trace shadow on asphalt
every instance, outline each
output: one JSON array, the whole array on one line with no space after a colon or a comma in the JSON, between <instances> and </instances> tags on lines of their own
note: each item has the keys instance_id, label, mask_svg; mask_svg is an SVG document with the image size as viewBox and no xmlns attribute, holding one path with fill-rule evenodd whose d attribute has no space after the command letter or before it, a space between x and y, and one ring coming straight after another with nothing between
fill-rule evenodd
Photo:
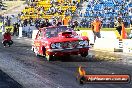
<instances>
[{"instance_id":1,"label":"shadow on asphalt","mask_svg":"<svg viewBox=\"0 0 132 88\"><path fill-rule=\"evenodd\" d=\"M0 88L24 88L22 86L13 79L8 76L8 75L0 70Z\"/></svg>"},{"instance_id":2,"label":"shadow on asphalt","mask_svg":"<svg viewBox=\"0 0 132 88\"><path fill-rule=\"evenodd\" d=\"M106 60L100 60L93 57L95 56L80 57L82 56L76 55L74 56L66 56L58 57L54 57L54 60L49 62L57 62L55 61L64 62L101 62ZM45 57L43 56L37 56L36 59L39 59L41 61L47 61Z\"/></svg>"},{"instance_id":3,"label":"shadow on asphalt","mask_svg":"<svg viewBox=\"0 0 132 88\"><path fill-rule=\"evenodd\" d=\"M18 46L14 45L14 47L30 47L32 46L24 45L26 46L22 46L16 45Z\"/></svg>"},{"instance_id":4,"label":"shadow on asphalt","mask_svg":"<svg viewBox=\"0 0 132 88\"><path fill-rule=\"evenodd\" d=\"M74 56L71 56L59 58L60 61L63 62L100 62L104 60L101 60L97 59L90 55L89 55L86 57L82 57L78 55Z\"/></svg>"}]
</instances>

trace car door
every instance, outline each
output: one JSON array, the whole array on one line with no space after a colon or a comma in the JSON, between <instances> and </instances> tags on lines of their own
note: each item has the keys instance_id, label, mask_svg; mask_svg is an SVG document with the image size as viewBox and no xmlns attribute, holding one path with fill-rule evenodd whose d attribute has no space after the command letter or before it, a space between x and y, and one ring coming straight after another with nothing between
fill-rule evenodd
<instances>
[{"instance_id":1,"label":"car door","mask_svg":"<svg viewBox=\"0 0 132 88\"><path fill-rule=\"evenodd\" d=\"M38 31L37 36L36 34L36 38L34 42L35 47L38 54L41 54L41 49L42 43L41 42L42 36L41 35L41 31Z\"/></svg>"},{"instance_id":2,"label":"car door","mask_svg":"<svg viewBox=\"0 0 132 88\"><path fill-rule=\"evenodd\" d=\"M42 55L43 53L42 47L44 46L42 46L43 38L43 33L44 35L43 31L40 31L38 38L38 41L39 53L40 54Z\"/></svg>"}]
</instances>

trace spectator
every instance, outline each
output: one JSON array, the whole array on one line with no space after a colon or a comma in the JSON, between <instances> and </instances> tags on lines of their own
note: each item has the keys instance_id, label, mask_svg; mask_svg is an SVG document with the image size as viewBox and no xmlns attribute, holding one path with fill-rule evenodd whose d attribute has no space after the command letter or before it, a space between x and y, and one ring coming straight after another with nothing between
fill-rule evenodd
<instances>
[{"instance_id":1,"label":"spectator","mask_svg":"<svg viewBox=\"0 0 132 88\"><path fill-rule=\"evenodd\" d=\"M73 22L71 26L71 28L73 28L74 30L75 26L75 22Z\"/></svg>"},{"instance_id":2,"label":"spectator","mask_svg":"<svg viewBox=\"0 0 132 88\"><path fill-rule=\"evenodd\" d=\"M8 18L7 21L7 26L10 26L11 22L11 18Z\"/></svg>"},{"instance_id":3,"label":"spectator","mask_svg":"<svg viewBox=\"0 0 132 88\"><path fill-rule=\"evenodd\" d=\"M26 18L23 23L24 27L27 26L28 22Z\"/></svg>"},{"instance_id":4,"label":"spectator","mask_svg":"<svg viewBox=\"0 0 132 88\"><path fill-rule=\"evenodd\" d=\"M120 16L115 24L116 29L121 36L122 24L123 24L122 19Z\"/></svg>"},{"instance_id":5,"label":"spectator","mask_svg":"<svg viewBox=\"0 0 132 88\"><path fill-rule=\"evenodd\" d=\"M53 26L57 26L57 22L56 19L53 19L52 27Z\"/></svg>"},{"instance_id":6,"label":"spectator","mask_svg":"<svg viewBox=\"0 0 132 88\"><path fill-rule=\"evenodd\" d=\"M94 43L96 39L96 37L101 38L100 32L101 26L101 22L97 16L96 18L92 24L92 30L94 34Z\"/></svg>"},{"instance_id":7,"label":"spectator","mask_svg":"<svg viewBox=\"0 0 132 88\"><path fill-rule=\"evenodd\" d=\"M3 36L3 41L2 42L4 45L5 48L7 43L9 47L11 47L9 46L13 44L13 40L12 42L11 37L10 30L7 29Z\"/></svg>"},{"instance_id":8,"label":"spectator","mask_svg":"<svg viewBox=\"0 0 132 88\"><path fill-rule=\"evenodd\" d=\"M77 18L74 22L76 29L78 26Z\"/></svg>"},{"instance_id":9,"label":"spectator","mask_svg":"<svg viewBox=\"0 0 132 88\"><path fill-rule=\"evenodd\" d=\"M50 24L48 19L46 19L46 23L45 26L48 27L52 25Z\"/></svg>"},{"instance_id":10,"label":"spectator","mask_svg":"<svg viewBox=\"0 0 132 88\"><path fill-rule=\"evenodd\" d=\"M13 34L11 35L15 36L14 35L18 36L18 32L17 34L18 30L18 28L19 28L17 23L16 22L13 26Z\"/></svg>"},{"instance_id":11,"label":"spectator","mask_svg":"<svg viewBox=\"0 0 132 88\"><path fill-rule=\"evenodd\" d=\"M68 17L65 16L63 20L63 25L69 25L69 21Z\"/></svg>"},{"instance_id":12,"label":"spectator","mask_svg":"<svg viewBox=\"0 0 132 88\"><path fill-rule=\"evenodd\" d=\"M132 31L132 17L130 21L130 27Z\"/></svg>"},{"instance_id":13,"label":"spectator","mask_svg":"<svg viewBox=\"0 0 132 88\"><path fill-rule=\"evenodd\" d=\"M62 25L62 19L63 18L59 17L57 25L58 26Z\"/></svg>"},{"instance_id":14,"label":"spectator","mask_svg":"<svg viewBox=\"0 0 132 88\"><path fill-rule=\"evenodd\" d=\"M54 5L52 5L49 10L52 15L54 15L56 12L56 7L55 9Z\"/></svg>"}]
</instances>

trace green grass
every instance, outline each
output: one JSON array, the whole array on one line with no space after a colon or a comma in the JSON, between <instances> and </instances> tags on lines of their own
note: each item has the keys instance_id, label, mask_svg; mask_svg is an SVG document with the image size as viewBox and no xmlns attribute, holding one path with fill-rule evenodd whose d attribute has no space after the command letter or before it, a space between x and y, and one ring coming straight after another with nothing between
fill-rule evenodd
<instances>
[{"instance_id":1,"label":"green grass","mask_svg":"<svg viewBox=\"0 0 132 88\"><path fill-rule=\"evenodd\" d=\"M117 29L115 28L102 28L101 31L115 31ZM75 29L84 30L93 30L90 28L77 28ZM130 33L131 29L130 31L130 28L126 28L127 33Z\"/></svg>"}]
</instances>

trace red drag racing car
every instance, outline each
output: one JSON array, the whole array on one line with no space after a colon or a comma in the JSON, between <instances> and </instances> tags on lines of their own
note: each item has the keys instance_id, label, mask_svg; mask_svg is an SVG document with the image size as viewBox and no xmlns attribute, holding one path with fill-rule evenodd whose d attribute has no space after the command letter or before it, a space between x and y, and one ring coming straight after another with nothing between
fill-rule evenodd
<instances>
[{"instance_id":1,"label":"red drag racing car","mask_svg":"<svg viewBox=\"0 0 132 88\"><path fill-rule=\"evenodd\" d=\"M88 37L84 36L79 36L73 29L66 26L60 26L56 27L48 27L39 29L39 30L33 43L32 49L35 53L37 55L45 56L49 62L50 61L54 59L52 58L55 56L76 55L80 54L82 57L86 57L88 55L89 45L89 41Z\"/></svg>"}]
</instances>

